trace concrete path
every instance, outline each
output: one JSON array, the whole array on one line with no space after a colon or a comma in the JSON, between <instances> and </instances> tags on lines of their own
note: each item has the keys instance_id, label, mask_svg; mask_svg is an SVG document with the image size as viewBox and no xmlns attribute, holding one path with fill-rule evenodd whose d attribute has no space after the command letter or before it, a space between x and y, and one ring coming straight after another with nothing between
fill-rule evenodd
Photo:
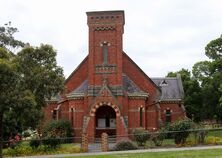
<instances>
[{"instance_id":1,"label":"concrete path","mask_svg":"<svg viewBox=\"0 0 222 158\"><path fill-rule=\"evenodd\" d=\"M167 148L151 149L134 150L124 151L120 151L104 152L85 153L69 154L52 155L40 156L34 156L18 157L16 158L57 158L72 157L87 156L96 155L100 155L117 154L123 154L128 153L126 154L133 153L137 153L152 152L156 152L173 151L178 151L193 150L197 150L214 149L222 149L222 145L217 145L215 146L206 146L190 147L171 148Z\"/></svg>"}]
</instances>

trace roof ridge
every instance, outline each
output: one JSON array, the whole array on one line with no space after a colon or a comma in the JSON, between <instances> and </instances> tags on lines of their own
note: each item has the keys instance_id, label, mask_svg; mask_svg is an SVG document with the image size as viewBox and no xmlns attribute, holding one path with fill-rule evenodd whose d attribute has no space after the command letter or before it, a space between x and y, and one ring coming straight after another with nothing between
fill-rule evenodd
<instances>
[{"instance_id":1,"label":"roof ridge","mask_svg":"<svg viewBox=\"0 0 222 158\"><path fill-rule=\"evenodd\" d=\"M176 77L149 77L152 79L179 79Z\"/></svg>"}]
</instances>

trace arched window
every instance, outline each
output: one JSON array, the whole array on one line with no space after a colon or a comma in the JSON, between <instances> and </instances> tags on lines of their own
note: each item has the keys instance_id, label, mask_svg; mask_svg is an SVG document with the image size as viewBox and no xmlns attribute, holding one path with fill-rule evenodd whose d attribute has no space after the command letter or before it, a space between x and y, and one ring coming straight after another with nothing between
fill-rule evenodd
<instances>
[{"instance_id":1,"label":"arched window","mask_svg":"<svg viewBox=\"0 0 222 158\"><path fill-rule=\"evenodd\" d=\"M53 120L57 119L57 110L55 108L52 112L52 119L55 119Z\"/></svg>"},{"instance_id":2,"label":"arched window","mask_svg":"<svg viewBox=\"0 0 222 158\"><path fill-rule=\"evenodd\" d=\"M143 125L143 114L142 116L143 112L143 108L141 107L139 108L140 122L140 127L144 126Z\"/></svg>"},{"instance_id":3,"label":"arched window","mask_svg":"<svg viewBox=\"0 0 222 158\"><path fill-rule=\"evenodd\" d=\"M71 108L71 123L73 126L74 120L73 121L74 117L73 115L74 113L74 108Z\"/></svg>"},{"instance_id":4,"label":"arched window","mask_svg":"<svg viewBox=\"0 0 222 158\"><path fill-rule=\"evenodd\" d=\"M169 109L167 109L165 113L165 116L166 124L171 123L171 110Z\"/></svg>"}]
</instances>

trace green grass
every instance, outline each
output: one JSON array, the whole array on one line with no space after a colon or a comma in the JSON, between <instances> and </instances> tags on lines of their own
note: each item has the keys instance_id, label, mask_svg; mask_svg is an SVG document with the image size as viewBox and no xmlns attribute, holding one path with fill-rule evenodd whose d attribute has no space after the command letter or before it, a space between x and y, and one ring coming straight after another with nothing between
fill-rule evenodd
<instances>
[{"instance_id":1,"label":"green grass","mask_svg":"<svg viewBox=\"0 0 222 158\"><path fill-rule=\"evenodd\" d=\"M171 146L175 146L175 144L174 139L164 139L163 142L162 146L167 146L167 145Z\"/></svg>"},{"instance_id":2,"label":"green grass","mask_svg":"<svg viewBox=\"0 0 222 158\"><path fill-rule=\"evenodd\" d=\"M171 146L175 146L174 139L164 139L161 146L167 146L167 147ZM156 147L154 143L152 142L154 141L147 141L145 145L145 148L151 148Z\"/></svg>"},{"instance_id":3,"label":"green grass","mask_svg":"<svg viewBox=\"0 0 222 158\"><path fill-rule=\"evenodd\" d=\"M164 152L160 152L154 153L156 152L137 153L121 154L102 155L94 156L96 155L90 156L78 156L81 158L222 158L222 149L210 149L208 150L198 150L182 151Z\"/></svg>"},{"instance_id":4,"label":"green grass","mask_svg":"<svg viewBox=\"0 0 222 158\"><path fill-rule=\"evenodd\" d=\"M211 136L220 137L222 138L222 131L220 130L216 131L209 131L209 134L208 132L207 136Z\"/></svg>"},{"instance_id":5,"label":"green grass","mask_svg":"<svg viewBox=\"0 0 222 158\"><path fill-rule=\"evenodd\" d=\"M36 149L32 149L27 142L22 142L13 149L11 148L3 149L3 155L6 156L10 156L8 157L15 156L26 156L39 155L43 155L60 154L68 154L77 153L81 152L81 150L79 146L75 144L61 144L58 148L54 149L52 148L48 148L42 145L40 146Z\"/></svg>"}]
</instances>

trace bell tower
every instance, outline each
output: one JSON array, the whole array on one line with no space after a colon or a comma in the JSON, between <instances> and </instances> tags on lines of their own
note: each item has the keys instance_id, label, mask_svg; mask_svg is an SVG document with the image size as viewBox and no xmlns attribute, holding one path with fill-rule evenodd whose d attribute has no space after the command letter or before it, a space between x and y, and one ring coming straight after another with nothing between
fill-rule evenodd
<instances>
[{"instance_id":1,"label":"bell tower","mask_svg":"<svg viewBox=\"0 0 222 158\"><path fill-rule=\"evenodd\" d=\"M124 22L125 24L124 15L124 11L100 11L96 12L87 12L87 22L89 29L89 44L88 67L88 73L89 86L102 86L104 79L108 81L109 85L116 86L122 86L122 58L123 46L122 41L124 30Z\"/></svg>"}]
</instances>

